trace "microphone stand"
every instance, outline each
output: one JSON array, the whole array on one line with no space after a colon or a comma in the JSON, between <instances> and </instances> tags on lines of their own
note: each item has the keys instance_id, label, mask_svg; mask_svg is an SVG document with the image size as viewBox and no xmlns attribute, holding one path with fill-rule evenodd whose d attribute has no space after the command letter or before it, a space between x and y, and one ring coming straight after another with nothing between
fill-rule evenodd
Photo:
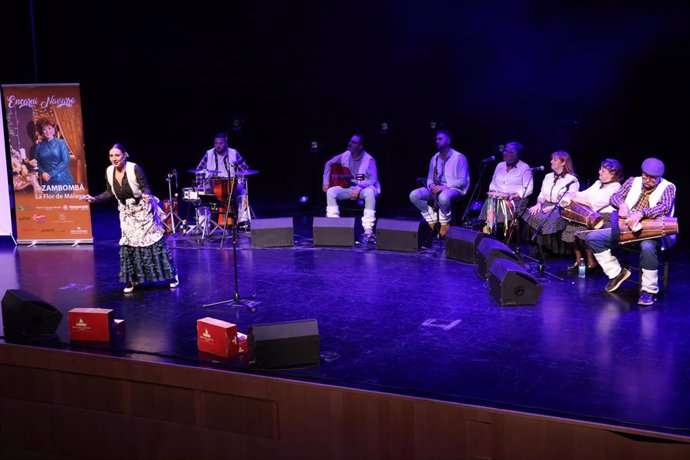
<instances>
[{"instance_id":1,"label":"microphone stand","mask_svg":"<svg viewBox=\"0 0 690 460\"><path fill-rule=\"evenodd\" d=\"M312 141L308 152L313 155L313 172L316 178L317 186L313 204L314 208L312 212L316 213L323 212L322 196L323 190L322 191L323 183L323 172L324 166L319 161L319 145L318 141Z\"/></svg>"},{"instance_id":2,"label":"microphone stand","mask_svg":"<svg viewBox=\"0 0 690 460\"><path fill-rule=\"evenodd\" d=\"M225 205L225 217L223 225L223 232L221 236L220 248L223 248L224 241L227 231L226 233L228 219L232 216L233 220L231 227L232 242L234 247L236 245L235 236L235 230L238 218L238 213L234 211L234 206L231 213L230 208L233 203L233 194L235 187L236 176L232 176L234 177L228 179L228 201Z\"/></svg>"},{"instance_id":3,"label":"microphone stand","mask_svg":"<svg viewBox=\"0 0 690 460\"><path fill-rule=\"evenodd\" d=\"M481 183L482 177L486 168L488 161L482 161L480 165L480 169L477 181L473 190L472 194L471 194L466 206L462 217L460 222L463 227L467 227L468 225L467 218L468 212L473 202L476 198L476 194Z\"/></svg>"},{"instance_id":4,"label":"microphone stand","mask_svg":"<svg viewBox=\"0 0 690 460\"><path fill-rule=\"evenodd\" d=\"M177 199L177 196L175 196L175 201L173 201L172 184L172 178L174 175L176 184L175 188L177 189L177 171L174 169L172 172L167 174L166 181L168 182L169 202L170 210L165 215L164 223L169 217L171 221L171 224L168 228L172 234L176 234L176 225L177 227L175 217L180 223L182 219L175 212L175 207Z\"/></svg>"},{"instance_id":5,"label":"microphone stand","mask_svg":"<svg viewBox=\"0 0 690 460\"><path fill-rule=\"evenodd\" d=\"M545 261L542 248L541 241L536 243L538 250L538 272L540 276L544 273L544 269ZM542 229L545 223L550 217L556 209L558 205L554 205L553 209L551 211L545 220L539 225L531 239L533 243L537 237L541 235Z\"/></svg>"},{"instance_id":6,"label":"microphone stand","mask_svg":"<svg viewBox=\"0 0 690 460\"><path fill-rule=\"evenodd\" d=\"M523 205L523 200L527 200L526 192L530 184L533 180L534 170L530 168L530 177L526 184L523 187L521 196L518 203L515 207L515 212L516 214L514 219L511 223L511 228L509 231L507 241L509 243L515 228L520 226L518 220L520 217L519 213L520 209ZM521 249L520 250L521 237L519 228L518 228L517 239L516 245L514 250L519 257ZM522 175L524 176L524 171Z\"/></svg>"},{"instance_id":7,"label":"microphone stand","mask_svg":"<svg viewBox=\"0 0 690 460\"><path fill-rule=\"evenodd\" d=\"M237 212L230 213L230 205L233 199L232 194L234 190L236 176L233 176L229 184L230 189L228 196L228 202L226 206L225 220L223 228L223 233L221 240L220 248L222 248L226 232L227 221L231 214L233 215L233 221L231 227L231 238L233 250L234 276L234 294L232 299L202 305L202 308L223 304L229 304L232 306L242 306L248 308L252 313L256 313L256 307L242 298L239 293L238 280L237 255L238 225L238 221ZM245 299L255 299L256 295L250 295Z\"/></svg>"},{"instance_id":8,"label":"microphone stand","mask_svg":"<svg viewBox=\"0 0 690 460\"><path fill-rule=\"evenodd\" d=\"M542 230L545 224L557 210L562 209L560 202L563 197L567 192L569 184L565 187L562 188L566 191L562 193L564 194L559 194L557 203L556 202L546 218L542 221L538 228L536 229L534 234L531 239L531 242L535 242L536 238L541 235ZM542 248L540 243L537 243L538 251L538 272L540 276L544 273L544 269L545 261ZM555 277L559 279L561 278Z\"/></svg>"},{"instance_id":9,"label":"microphone stand","mask_svg":"<svg viewBox=\"0 0 690 460\"><path fill-rule=\"evenodd\" d=\"M237 251L237 234L238 220L235 213L231 227L231 231L233 252L234 276L234 294L232 299L224 300L202 305L202 308L205 308L222 304L228 304L232 306L240 306L248 308L252 313L256 313L256 307L251 303L245 301L245 299L253 299L257 297L253 295L248 296L244 299L240 296L238 284ZM226 209L226 223L230 214L228 202ZM225 227L221 241L221 249L223 239L225 236ZM232 199L231 193L229 196L229 203ZM234 187L234 178L233 180L233 189Z\"/></svg>"}]
</instances>

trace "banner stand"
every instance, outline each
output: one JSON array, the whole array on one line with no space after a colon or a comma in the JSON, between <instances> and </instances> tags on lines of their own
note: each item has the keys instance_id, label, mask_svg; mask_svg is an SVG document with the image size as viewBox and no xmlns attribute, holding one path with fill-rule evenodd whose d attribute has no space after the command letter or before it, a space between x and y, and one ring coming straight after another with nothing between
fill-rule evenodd
<instances>
[{"instance_id":1,"label":"banner stand","mask_svg":"<svg viewBox=\"0 0 690 460\"><path fill-rule=\"evenodd\" d=\"M78 83L55 84L2 85L2 117L7 135L7 142L2 138L2 151L8 161L3 162L0 181L0 234L11 234L15 244L76 244L93 244L90 204L80 200L88 191L80 90ZM14 210L14 235L10 210L12 205ZM9 192L10 186L13 193L11 198ZM6 169L9 163L11 170Z\"/></svg>"},{"instance_id":2,"label":"banner stand","mask_svg":"<svg viewBox=\"0 0 690 460\"><path fill-rule=\"evenodd\" d=\"M10 236L16 247L17 243L12 228L11 205L9 187L6 150L6 142L4 124L0 128L0 154L2 154L3 161L0 162L0 237ZM3 105L0 103L0 119L4 120L4 114Z\"/></svg>"}]
</instances>

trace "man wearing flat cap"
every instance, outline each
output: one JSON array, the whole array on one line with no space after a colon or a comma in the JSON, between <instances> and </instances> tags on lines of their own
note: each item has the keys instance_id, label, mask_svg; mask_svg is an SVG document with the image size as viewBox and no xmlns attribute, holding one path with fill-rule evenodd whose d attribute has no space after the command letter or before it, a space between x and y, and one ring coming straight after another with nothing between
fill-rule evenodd
<instances>
[{"instance_id":1,"label":"man wearing flat cap","mask_svg":"<svg viewBox=\"0 0 690 460\"><path fill-rule=\"evenodd\" d=\"M675 185L663 178L665 167L663 162L656 158L646 158L642 164L642 175L628 178L621 188L610 197L610 204L617 209L619 218L625 218L625 224L631 229L638 227L641 220L673 215L676 190ZM609 279L605 288L606 292L614 292L631 274L629 269L621 265L610 249L618 243L612 235L612 229L603 229L587 233L586 241L593 251L596 259ZM638 304L643 306L654 305L655 295L659 292L658 281L658 251L662 243L661 237L640 241L641 291Z\"/></svg>"}]
</instances>

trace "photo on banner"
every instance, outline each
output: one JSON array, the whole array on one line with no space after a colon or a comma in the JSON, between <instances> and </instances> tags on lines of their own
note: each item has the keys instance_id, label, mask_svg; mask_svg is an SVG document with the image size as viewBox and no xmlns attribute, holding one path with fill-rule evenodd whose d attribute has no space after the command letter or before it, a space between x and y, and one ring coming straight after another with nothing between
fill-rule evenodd
<instances>
[{"instance_id":1,"label":"photo on banner","mask_svg":"<svg viewBox=\"0 0 690 460\"><path fill-rule=\"evenodd\" d=\"M93 243L90 208L87 202L80 201L80 197L88 192L80 91L79 84L43 84L39 85L2 85L4 117L8 140L14 198L17 243L21 244L34 243Z\"/></svg>"},{"instance_id":2,"label":"photo on banner","mask_svg":"<svg viewBox=\"0 0 690 460\"><path fill-rule=\"evenodd\" d=\"M5 236L9 236L14 239L12 228L11 213L10 211L11 207L7 169L6 161L2 161L0 164L0 237ZM5 158L5 135L3 127L0 125L0 156ZM0 118L1 120L4 113L2 105L0 103Z\"/></svg>"}]
</instances>

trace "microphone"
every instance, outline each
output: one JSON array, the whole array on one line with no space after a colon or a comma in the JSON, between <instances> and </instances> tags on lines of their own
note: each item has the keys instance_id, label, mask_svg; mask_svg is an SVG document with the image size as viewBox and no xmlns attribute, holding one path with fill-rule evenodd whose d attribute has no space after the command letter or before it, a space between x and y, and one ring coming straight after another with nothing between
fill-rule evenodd
<instances>
[{"instance_id":1,"label":"microphone","mask_svg":"<svg viewBox=\"0 0 690 460\"><path fill-rule=\"evenodd\" d=\"M546 168L543 166L544 165L530 168L531 171L542 171Z\"/></svg>"},{"instance_id":2,"label":"microphone","mask_svg":"<svg viewBox=\"0 0 690 460\"><path fill-rule=\"evenodd\" d=\"M568 189L570 186L571 185L577 182L578 181L577 179L573 179L573 180L569 182L569 183L562 187L562 189Z\"/></svg>"},{"instance_id":3,"label":"microphone","mask_svg":"<svg viewBox=\"0 0 690 460\"><path fill-rule=\"evenodd\" d=\"M491 162L492 161L496 160L496 157L493 155L489 157L482 160L481 163Z\"/></svg>"},{"instance_id":4,"label":"microphone","mask_svg":"<svg viewBox=\"0 0 690 460\"><path fill-rule=\"evenodd\" d=\"M178 188L178 184L177 173L176 169L173 169L172 173L175 177L175 187Z\"/></svg>"}]
</instances>

